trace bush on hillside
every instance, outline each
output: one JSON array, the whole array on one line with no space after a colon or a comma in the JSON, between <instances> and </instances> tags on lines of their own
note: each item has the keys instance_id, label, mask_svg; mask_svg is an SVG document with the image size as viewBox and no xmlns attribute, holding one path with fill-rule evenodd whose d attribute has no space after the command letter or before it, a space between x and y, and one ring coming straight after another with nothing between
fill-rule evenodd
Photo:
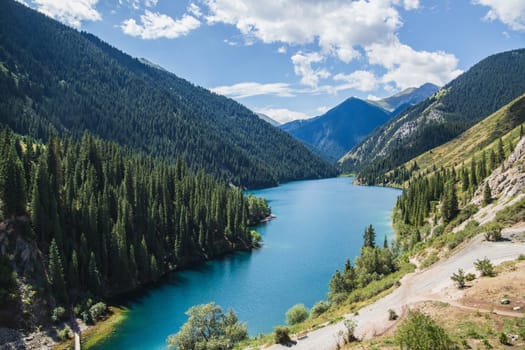
<instances>
[{"instance_id":1,"label":"bush on hillside","mask_svg":"<svg viewBox=\"0 0 525 350\"><path fill-rule=\"evenodd\" d=\"M305 304L297 304L292 307L286 312L286 322L290 325L294 325L300 323L304 321L308 318L309 314L308 311L304 305Z\"/></svg>"}]
</instances>

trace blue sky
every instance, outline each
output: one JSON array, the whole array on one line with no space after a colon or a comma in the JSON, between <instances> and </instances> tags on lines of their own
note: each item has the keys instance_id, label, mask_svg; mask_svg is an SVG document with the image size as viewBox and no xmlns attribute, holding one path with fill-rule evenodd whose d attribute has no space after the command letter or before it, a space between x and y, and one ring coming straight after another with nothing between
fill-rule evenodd
<instances>
[{"instance_id":1,"label":"blue sky","mask_svg":"<svg viewBox=\"0 0 525 350\"><path fill-rule=\"evenodd\" d=\"M275 0L271 1L251 0L19 0L27 5L80 30L88 31L135 57L143 57L192 82L233 98L255 111L264 113L281 122L318 115L351 96L374 99L389 96L403 89L428 82L443 85L488 55L525 46L525 0Z\"/></svg>"}]
</instances>

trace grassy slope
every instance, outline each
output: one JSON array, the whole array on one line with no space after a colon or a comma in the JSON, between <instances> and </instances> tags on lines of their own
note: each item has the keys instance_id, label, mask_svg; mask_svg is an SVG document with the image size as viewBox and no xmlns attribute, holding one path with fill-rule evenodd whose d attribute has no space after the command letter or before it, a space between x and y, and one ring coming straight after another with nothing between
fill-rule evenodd
<instances>
[{"instance_id":1,"label":"grassy slope","mask_svg":"<svg viewBox=\"0 0 525 350\"><path fill-rule=\"evenodd\" d=\"M510 138L514 143L519 136L520 124L525 122L525 94L524 94L491 115L487 117L466 131L456 138L443 145L437 147L405 163L404 166L408 169L415 161L420 169L416 174L431 172L433 165L437 168L454 166L455 167L459 166L463 163L467 164L473 157L479 158L484 150L487 152L487 157L491 149L496 150L499 138L501 137L506 149Z\"/></svg>"}]
</instances>

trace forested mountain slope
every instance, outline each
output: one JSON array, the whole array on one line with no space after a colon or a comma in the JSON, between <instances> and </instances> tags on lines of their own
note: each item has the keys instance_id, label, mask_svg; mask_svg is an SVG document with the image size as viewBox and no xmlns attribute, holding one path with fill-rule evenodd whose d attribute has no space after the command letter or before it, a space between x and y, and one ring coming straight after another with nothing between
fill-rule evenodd
<instances>
[{"instance_id":1,"label":"forested mountain slope","mask_svg":"<svg viewBox=\"0 0 525 350\"><path fill-rule=\"evenodd\" d=\"M229 187L201 171L193 176L181 160L171 164L124 149L117 145L86 134L80 140L51 138L45 146L35 143L28 138L20 138L6 129L0 132L0 267L2 273L0 289L0 326L23 327L38 324L49 318L50 308L60 305L64 307L80 304L88 297L101 298L118 294L157 280L167 272L195 262L213 258L240 249L251 249L253 241L249 226L257 223L270 213L265 200L244 195L241 189ZM37 306L46 310L43 316L34 315L35 320L24 319L25 315L38 313L32 308ZM4 310L9 314L17 317L6 317ZM24 290L35 291L26 295Z\"/></svg>"},{"instance_id":2,"label":"forested mountain slope","mask_svg":"<svg viewBox=\"0 0 525 350\"><path fill-rule=\"evenodd\" d=\"M389 113L380 107L357 98L349 98L342 103L320 116L306 120L298 120L285 124L280 127L305 144L310 146L317 150L327 158L335 162L338 159L346 152L363 139L378 126L386 122L389 117Z\"/></svg>"},{"instance_id":3,"label":"forested mountain slope","mask_svg":"<svg viewBox=\"0 0 525 350\"><path fill-rule=\"evenodd\" d=\"M358 180L363 183L375 184L384 182L384 174L407 161L432 148L440 145L452 139L483 118L494 112L525 92L525 50L521 49L493 55L483 60L444 87L434 95L391 120L379 128L368 138L345 155L340 162L345 171L359 170Z\"/></svg>"},{"instance_id":4,"label":"forested mountain slope","mask_svg":"<svg viewBox=\"0 0 525 350\"><path fill-rule=\"evenodd\" d=\"M79 138L86 129L96 135L154 156L164 157L173 161L179 156L186 160L192 170L203 168L217 178L238 185L253 187L270 186L286 180L324 177L334 175L335 171L330 165L313 155L298 142L284 132L267 124L246 108L232 100L196 86L172 74L135 59L103 42L95 36L69 28L14 1L2 0L0 16L0 123L7 125L16 132L47 140L52 132Z\"/></svg>"},{"instance_id":5,"label":"forested mountain slope","mask_svg":"<svg viewBox=\"0 0 525 350\"><path fill-rule=\"evenodd\" d=\"M525 121L525 95L522 95L489 116L485 118L454 139L419 156L404 164L405 170L413 167L414 161L417 166L417 171L411 176L429 171L434 168L457 166L465 162L470 161L473 156L478 158L484 151L486 160L488 162L496 156L491 154L489 145L496 143L508 133L514 129L516 134L519 128Z\"/></svg>"},{"instance_id":6,"label":"forested mountain slope","mask_svg":"<svg viewBox=\"0 0 525 350\"><path fill-rule=\"evenodd\" d=\"M481 213L488 216L481 221L487 222L489 217L494 217L496 211L500 210L522 195L524 189L523 142L525 119L525 94L510 103L475 125L450 142L429 151L387 174L390 184L406 185L403 193L398 200L394 212L394 223L402 241L409 246L432 236L438 236L444 233L452 233L454 227L476 214L476 220L480 220ZM476 224L468 229L471 235L485 230L489 231L489 227L481 228ZM523 205L523 199L514 209L519 220L523 220L523 214L518 214ZM487 206L496 200L499 204L498 209Z\"/></svg>"}]
</instances>

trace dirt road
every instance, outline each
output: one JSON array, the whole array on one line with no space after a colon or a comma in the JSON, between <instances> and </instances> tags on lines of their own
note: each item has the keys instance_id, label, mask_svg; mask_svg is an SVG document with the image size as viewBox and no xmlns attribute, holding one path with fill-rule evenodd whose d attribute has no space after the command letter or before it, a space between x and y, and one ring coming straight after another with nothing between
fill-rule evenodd
<instances>
[{"instance_id":1,"label":"dirt road","mask_svg":"<svg viewBox=\"0 0 525 350\"><path fill-rule=\"evenodd\" d=\"M479 235L461 248L451 256L439 262L424 270L408 274L401 281L401 286L390 294L370 305L360 310L357 316L351 315L345 316L357 321L356 335L363 339L369 339L388 330L394 323L388 320L388 310L392 308L399 316L412 305L427 300L438 300L446 302L453 302L461 297L462 292L453 286L450 276L460 268L467 272L475 272L473 264L476 260L486 257L495 264L514 259L521 254L525 254L525 243L513 243L509 241L497 242L488 242L483 240L483 236ZM310 332L307 338L299 341L292 349L303 350L330 350L336 348L337 333L344 330L343 321L315 331ZM291 349L280 345L273 345L268 349Z\"/></svg>"}]
</instances>

